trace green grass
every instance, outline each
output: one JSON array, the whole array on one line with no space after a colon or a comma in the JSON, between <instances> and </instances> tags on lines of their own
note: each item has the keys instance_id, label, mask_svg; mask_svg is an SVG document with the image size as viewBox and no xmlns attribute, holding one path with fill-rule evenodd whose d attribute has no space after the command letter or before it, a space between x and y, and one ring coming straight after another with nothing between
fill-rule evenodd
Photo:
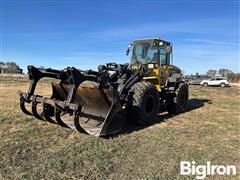
<instances>
[{"instance_id":1,"label":"green grass","mask_svg":"<svg viewBox=\"0 0 240 180\"><path fill-rule=\"evenodd\" d=\"M142 129L107 139L94 137L76 132L72 130L38 121L21 113L18 106L18 101L17 90L27 90L28 81L24 80L7 79L6 81L0 79L0 173L0 179L86 179L193 179L193 176L180 176L179 172L180 160L196 161L199 164L206 164L207 160L214 164L232 164L237 166L238 175L230 178L239 180L240 150L240 106L239 102L240 94L240 89L236 87L226 88L208 88L193 86L190 89L190 98L189 111L183 114L174 117L166 118L163 113L160 117L163 121ZM226 176L212 176L205 179L230 179ZM46 87L44 82L39 87L40 92L45 93Z\"/></svg>"}]
</instances>

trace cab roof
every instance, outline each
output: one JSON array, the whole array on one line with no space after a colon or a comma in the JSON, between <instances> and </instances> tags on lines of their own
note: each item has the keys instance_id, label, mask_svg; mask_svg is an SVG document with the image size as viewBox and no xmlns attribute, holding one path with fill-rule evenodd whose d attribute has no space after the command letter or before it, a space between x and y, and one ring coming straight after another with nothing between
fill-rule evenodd
<instances>
[{"instance_id":1,"label":"cab roof","mask_svg":"<svg viewBox=\"0 0 240 180\"><path fill-rule=\"evenodd\" d=\"M145 41L150 40L154 40L161 41L167 44L171 44L171 43L167 41L160 38L146 38L142 39L137 39L132 42L139 41L144 41L147 40Z\"/></svg>"}]
</instances>

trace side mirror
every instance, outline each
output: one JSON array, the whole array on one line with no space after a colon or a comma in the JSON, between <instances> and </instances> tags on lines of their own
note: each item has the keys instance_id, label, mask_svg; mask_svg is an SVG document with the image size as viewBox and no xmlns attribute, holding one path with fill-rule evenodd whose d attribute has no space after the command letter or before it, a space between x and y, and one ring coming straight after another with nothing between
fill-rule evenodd
<instances>
[{"instance_id":1,"label":"side mirror","mask_svg":"<svg viewBox=\"0 0 240 180\"><path fill-rule=\"evenodd\" d=\"M127 57L130 51L130 48L128 47L126 51L126 55Z\"/></svg>"},{"instance_id":2,"label":"side mirror","mask_svg":"<svg viewBox=\"0 0 240 180\"><path fill-rule=\"evenodd\" d=\"M172 51L172 46L171 45L167 45L165 48L166 53L171 53Z\"/></svg>"},{"instance_id":3,"label":"side mirror","mask_svg":"<svg viewBox=\"0 0 240 180\"><path fill-rule=\"evenodd\" d=\"M127 57L129 53L131 48L133 47L133 44L129 44L127 49L126 51L126 55Z\"/></svg>"}]
</instances>

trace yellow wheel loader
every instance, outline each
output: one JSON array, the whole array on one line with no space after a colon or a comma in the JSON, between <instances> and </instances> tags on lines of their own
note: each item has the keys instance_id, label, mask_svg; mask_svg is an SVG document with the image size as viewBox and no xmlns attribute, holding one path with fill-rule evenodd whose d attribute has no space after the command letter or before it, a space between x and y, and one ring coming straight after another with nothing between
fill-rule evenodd
<instances>
[{"instance_id":1,"label":"yellow wheel loader","mask_svg":"<svg viewBox=\"0 0 240 180\"><path fill-rule=\"evenodd\" d=\"M126 121L133 121L143 126L154 121L160 111L167 111L171 114L178 114L184 112L188 99L188 84L183 81L181 77L181 70L172 64L172 47L171 43L159 38L153 38L133 41L128 47L126 54L131 54L131 60L130 64L124 64L108 63L105 65L99 65L97 71L90 70L84 71L72 67L68 67L64 70L46 69L42 69L32 66L28 66L29 79L31 80L28 92L24 93L20 92L20 108L25 114L34 116L38 119L65 127L67 127L96 136L106 136L120 132ZM57 84L52 84L52 93L51 97L43 97L34 93L37 84L41 78L53 78L61 81ZM31 105L31 110L25 107L26 103Z\"/></svg>"}]
</instances>

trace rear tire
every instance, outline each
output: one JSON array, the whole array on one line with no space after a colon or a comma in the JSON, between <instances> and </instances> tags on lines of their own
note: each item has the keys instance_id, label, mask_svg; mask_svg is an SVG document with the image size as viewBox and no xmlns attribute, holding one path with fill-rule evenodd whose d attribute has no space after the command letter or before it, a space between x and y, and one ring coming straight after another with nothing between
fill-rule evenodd
<instances>
[{"instance_id":1,"label":"rear tire","mask_svg":"<svg viewBox=\"0 0 240 180\"><path fill-rule=\"evenodd\" d=\"M208 86L208 83L203 83L203 86L206 87Z\"/></svg>"},{"instance_id":2,"label":"rear tire","mask_svg":"<svg viewBox=\"0 0 240 180\"><path fill-rule=\"evenodd\" d=\"M225 87L226 86L225 83L221 83L220 85L221 87Z\"/></svg>"},{"instance_id":3,"label":"rear tire","mask_svg":"<svg viewBox=\"0 0 240 180\"><path fill-rule=\"evenodd\" d=\"M151 123L156 117L158 113L160 103L159 100L159 95L157 90L153 84L143 81L137 83L133 85L130 91L129 105L128 112L129 115L132 120L138 124L143 125L145 125Z\"/></svg>"},{"instance_id":4,"label":"rear tire","mask_svg":"<svg viewBox=\"0 0 240 180\"><path fill-rule=\"evenodd\" d=\"M182 113L186 110L186 106L188 101L188 91L189 87L188 84L184 83L181 83L178 88L175 92L176 93L166 100L171 102L167 102L167 110L169 114L173 114L176 115Z\"/></svg>"}]
</instances>

